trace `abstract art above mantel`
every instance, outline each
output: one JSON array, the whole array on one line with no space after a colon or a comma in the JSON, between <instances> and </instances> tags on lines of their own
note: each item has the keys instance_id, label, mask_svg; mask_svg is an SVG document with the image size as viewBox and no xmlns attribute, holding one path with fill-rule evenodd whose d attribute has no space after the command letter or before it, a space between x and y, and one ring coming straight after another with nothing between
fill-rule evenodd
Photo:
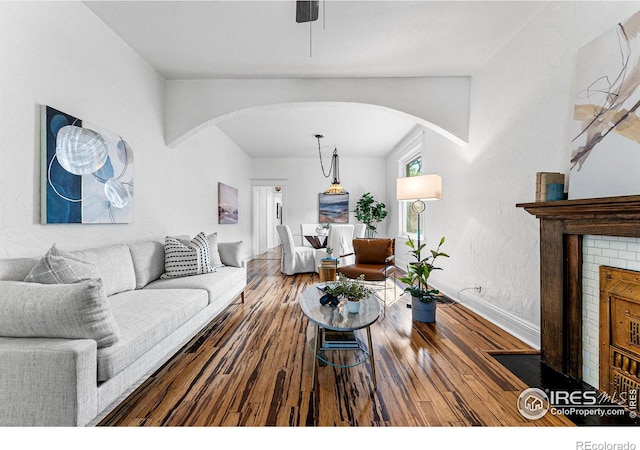
<instances>
[{"instance_id":1,"label":"abstract art above mantel","mask_svg":"<svg viewBox=\"0 0 640 450\"><path fill-rule=\"evenodd\" d=\"M134 196L133 185L133 152L126 140L110 131L86 122L50 107L42 105L41 112L41 219L42 224L65 223L99 224L112 223L131 223L133 219Z\"/></svg>"},{"instance_id":2,"label":"abstract art above mantel","mask_svg":"<svg viewBox=\"0 0 640 450\"><path fill-rule=\"evenodd\" d=\"M581 49L578 54L576 78L576 91L571 136L571 161L568 199L593 198L640 194L640 178L637 173L640 166L640 119L638 115L640 104L640 11L625 21L620 23Z\"/></svg>"}]
</instances>

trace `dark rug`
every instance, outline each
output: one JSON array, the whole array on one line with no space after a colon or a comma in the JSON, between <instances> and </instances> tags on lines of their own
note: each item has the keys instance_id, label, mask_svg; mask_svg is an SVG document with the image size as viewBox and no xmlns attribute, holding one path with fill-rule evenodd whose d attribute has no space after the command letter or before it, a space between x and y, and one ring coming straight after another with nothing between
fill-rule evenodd
<instances>
[{"instance_id":1,"label":"dark rug","mask_svg":"<svg viewBox=\"0 0 640 450\"><path fill-rule=\"evenodd\" d=\"M542 362L539 354L492 354L493 357L528 386L546 391L593 391L593 387L583 382L577 381L555 371ZM618 416L606 416L574 414L565 416L577 426L634 426L640 424L640 419L631 417L628 413Z\"/></svg>"}]
</instances>

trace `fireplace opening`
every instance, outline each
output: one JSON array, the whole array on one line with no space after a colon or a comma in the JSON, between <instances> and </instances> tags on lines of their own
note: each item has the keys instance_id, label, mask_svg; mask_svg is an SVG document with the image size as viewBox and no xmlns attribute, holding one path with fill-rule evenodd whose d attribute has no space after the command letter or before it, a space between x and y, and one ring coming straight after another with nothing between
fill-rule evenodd
<instances>
[{"instance_id":1,"label":"fireplace opening","mask_svg":"<svg viewBox=\"0 0 640 450\"><path fill-rule=\"evenodd\" d=\"M600 340L599 389L631 410L637 411L637 397L640 384L640 272L604 266L600 266Z\"/></svg>"}]
</instances>

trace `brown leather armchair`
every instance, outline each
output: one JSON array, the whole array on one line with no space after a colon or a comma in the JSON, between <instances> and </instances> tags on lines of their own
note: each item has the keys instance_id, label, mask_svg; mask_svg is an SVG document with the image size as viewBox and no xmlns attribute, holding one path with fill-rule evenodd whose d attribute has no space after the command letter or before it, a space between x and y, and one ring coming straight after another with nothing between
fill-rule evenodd
<instances>
[{"instance_id":1,"label":"brown leather armchair","mask_svg":"<svg viewBox=\"0 0 640 450\"><path fill-rule=\"evenodd\" d=\"M384 312L386 315L386 279L393 275L394 280L394 294L396 285L395 280L396 269L395 262L395 239L389 238L379 238L371 239L363 238L353 239L353 244L355 259L355 263L350 265L339 267L337 272L349 278L357 278L361 275L364 275L364 281L380 282L381 281L385 283L383 304L384 302Z\"/></svg>"}]
</instances>

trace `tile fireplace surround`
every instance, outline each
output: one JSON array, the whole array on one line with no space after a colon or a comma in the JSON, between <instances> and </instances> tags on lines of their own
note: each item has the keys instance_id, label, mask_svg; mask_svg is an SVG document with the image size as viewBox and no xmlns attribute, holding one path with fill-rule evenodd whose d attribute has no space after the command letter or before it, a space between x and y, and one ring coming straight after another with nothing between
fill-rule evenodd
<instances>
[{"instance_id":1,"label":"tile fireplace surround","mask_svg":"<svg viewBox=\"0 0 640 450\"><path fill-rule=\"evenodd\" d=\"M583 289L583 237L589 235L640 238L640 195L546 202L524 203L516 204L540 220L540 260L545 262L540 265L541 347L541 360L553 369L574 379L583 380L582 343Z\"/></svg>"}]
</instances>

